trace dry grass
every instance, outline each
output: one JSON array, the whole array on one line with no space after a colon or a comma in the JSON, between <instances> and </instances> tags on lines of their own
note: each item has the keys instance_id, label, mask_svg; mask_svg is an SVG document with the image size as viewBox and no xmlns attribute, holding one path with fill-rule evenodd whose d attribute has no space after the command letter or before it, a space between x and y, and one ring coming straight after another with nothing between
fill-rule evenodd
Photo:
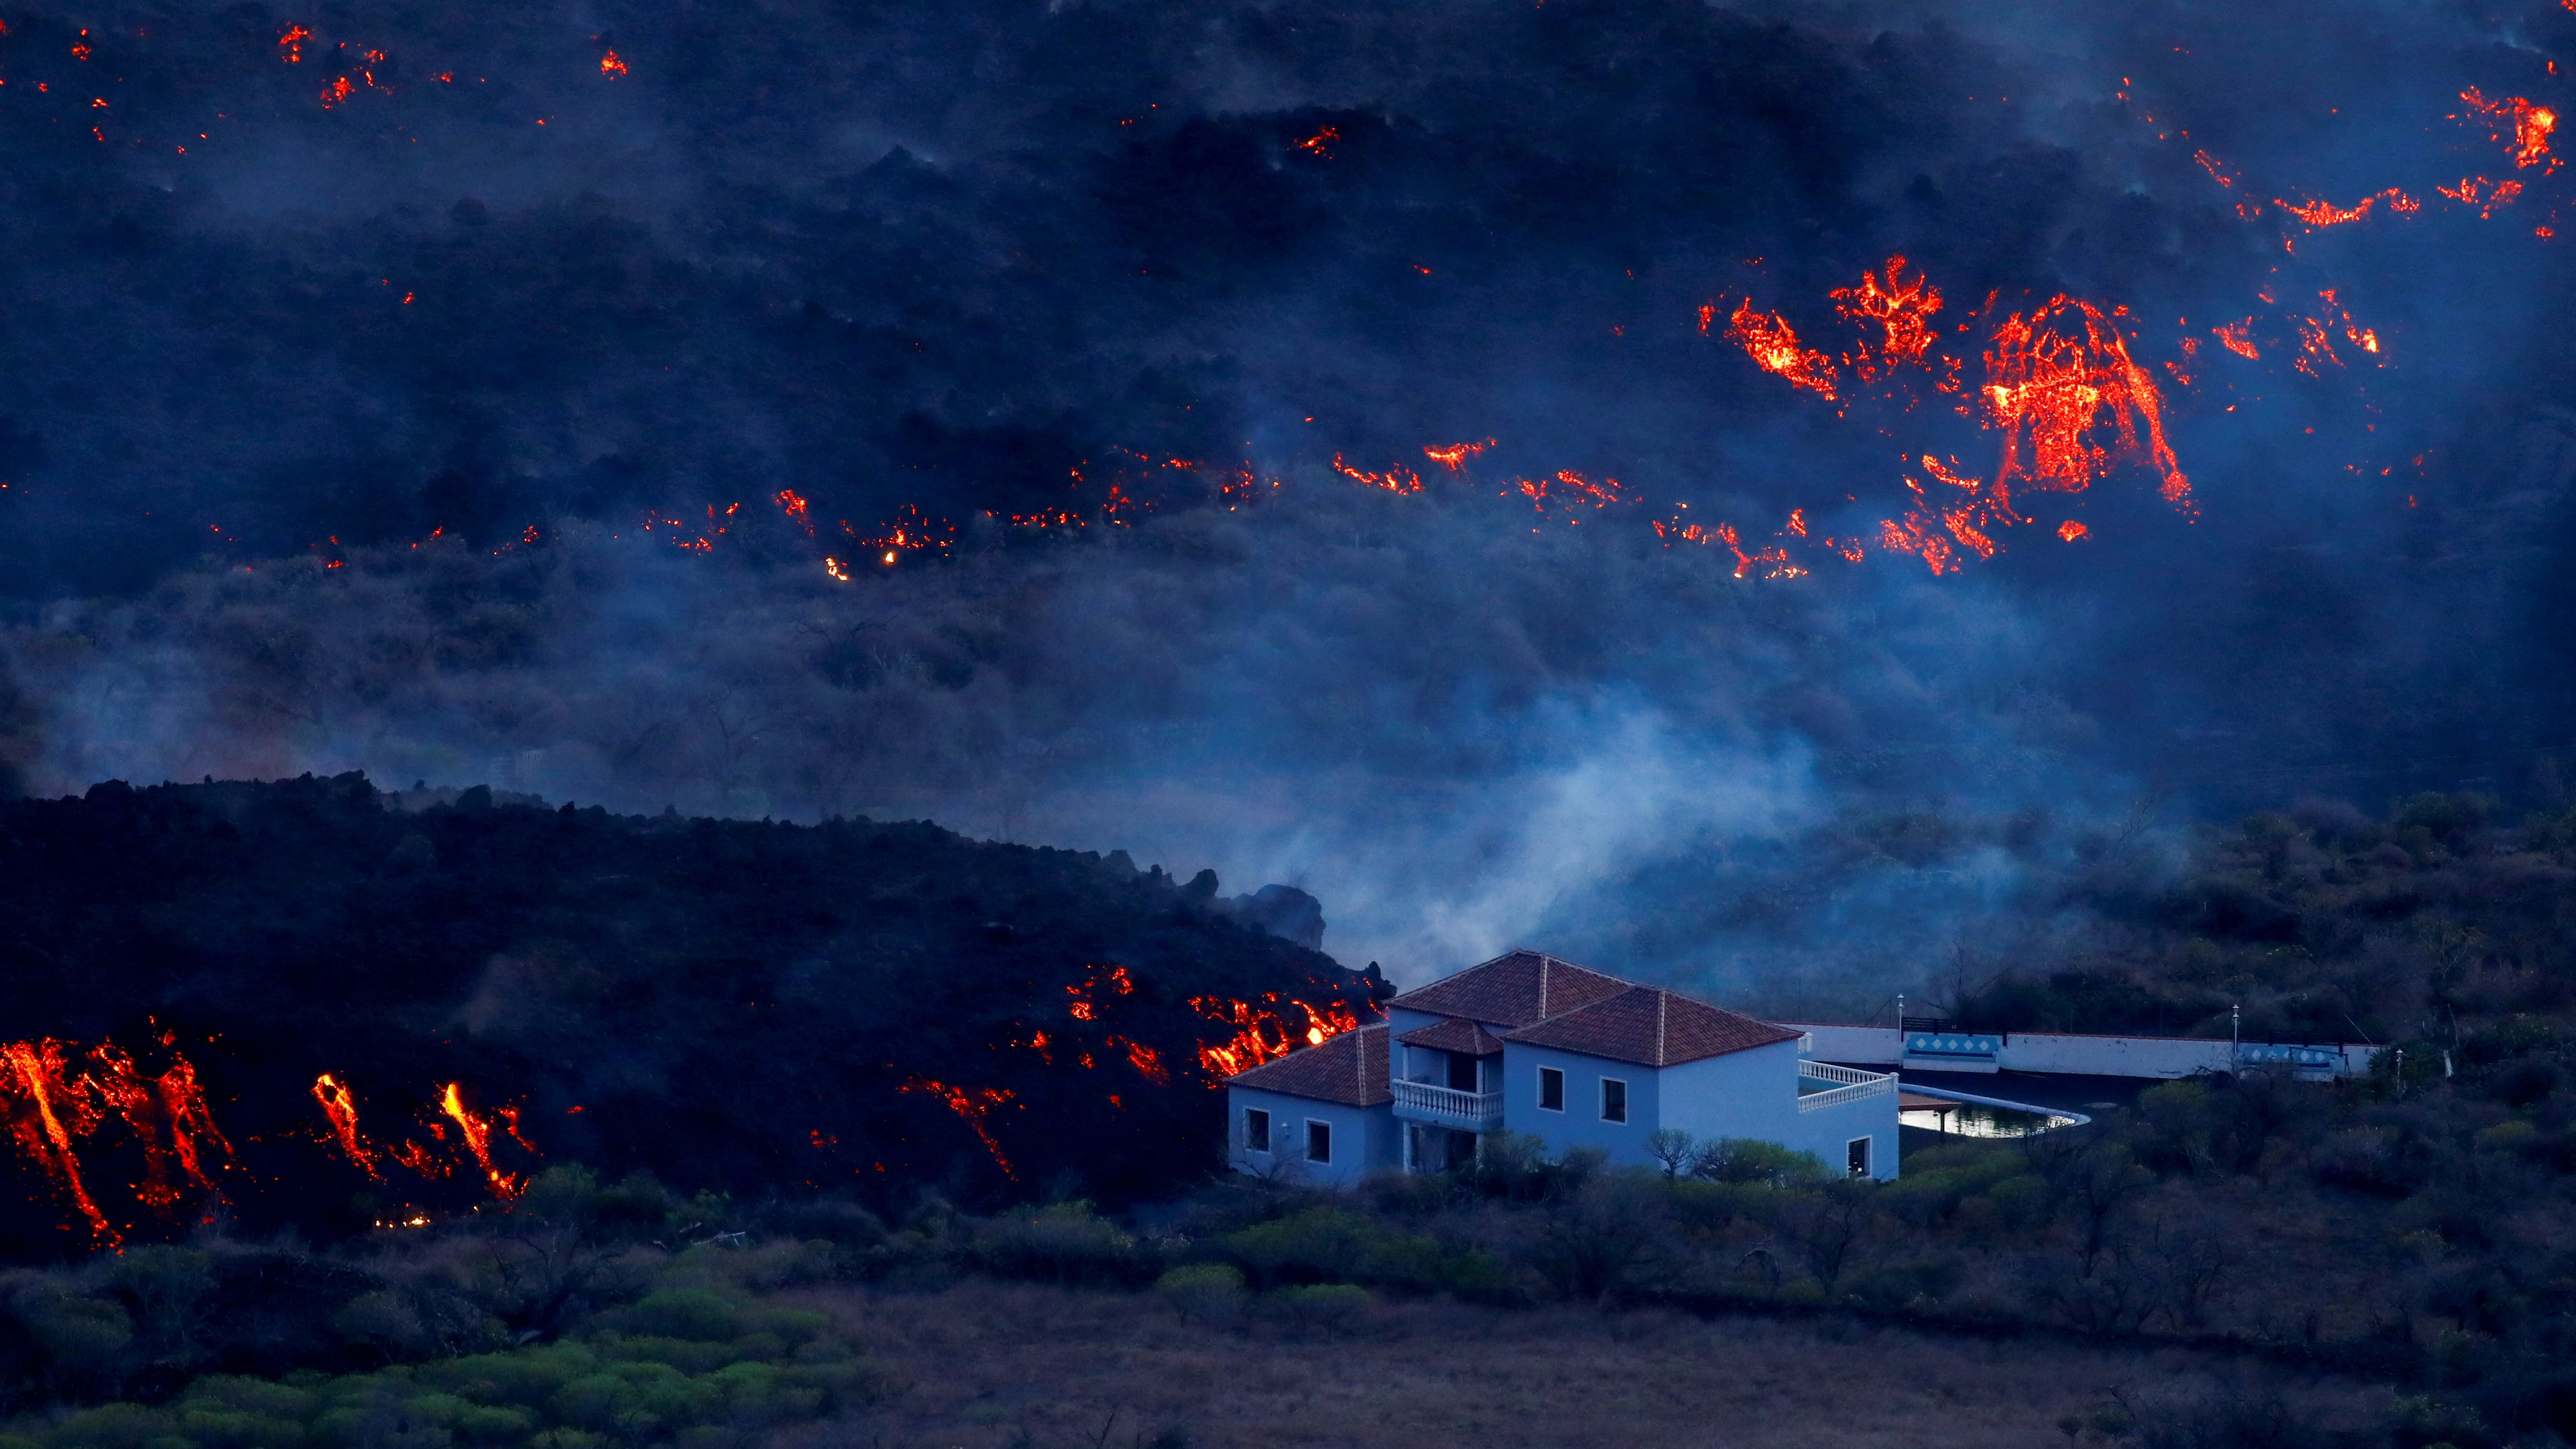
<instances>
[{"instance_id":1,"label":"dry grass","mask_svg":"<svg viewBox=\"0 0 2576 1449\"><path fill-rule=\"evenodd\" d=\"M2310 1426L2362 1420L2388 1403L2386 1390L2265 1375L2179 1351L2143 1355L2053 1342L1946 1339L1878 1328L1575 1310L1508 1312L1441 1304L1388 1304L1336 1339L1302 1334L1260 1316L1233 1330L1181 1323L1156 1297L973 1281L925 1294L843 1290L815 1295L910 1386L867 1417L816 1428L820 1443L953 1449L1064 1444L1132 1446L1176 1425L1198 1446L1597 1446L1726 1446L1730 1449L1973 1449L2070 1444L2058 1421L2104 1408L2115 1386L2135 1402L2184 1399L2226 1385L2289 1396Z\"/></svg>"}]
</instances>

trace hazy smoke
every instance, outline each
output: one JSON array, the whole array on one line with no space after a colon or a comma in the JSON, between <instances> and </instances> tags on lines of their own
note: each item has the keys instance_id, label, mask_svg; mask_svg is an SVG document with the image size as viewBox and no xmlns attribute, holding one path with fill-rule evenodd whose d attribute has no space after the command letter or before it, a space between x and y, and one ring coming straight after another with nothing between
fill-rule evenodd
<instances>
[{"instance_id":1,"label":"hazy smoke","mask_svg":"<svg viewBox=\"0 0 2576 1449\"><path fill-rule=\"evenodd\" d=\"M30 787L363 768L387 785L476 782L630 809L903 816L1304 887L1323 899L1334 953L1409 980L1526 941L1640 972L1853 1000L1980 959L2048 949L2054 874L2137 858L2156 821L2326 792L2361 798L2466 784L2548 801L2567 734L2567 493L2576 455L2548 177L2500 221L2438 203L2410 222L2305 233L2236 210L2508 174L2484 133L2452 121L2464 87L2561 104L2548 64L2576 18L2537 0L2494 24L2426 6L2308 12L1607 5L1555 0L1345 12L1150 4L677 11L609 31L577 9L227 11L110 28L40 9L0 36L11 274L0 284L0 586L15 602L0 690L0 759ZM1939 405L1902 418L1838 417L1697 325L1748 295L1816 329L1826 294L1901 251L1968 314L2061 290L2133 309L2144 347L2331 288L2387 342L2381 365L2309 377L2203 352L2173 425L2202 512L2186 522L2125 476L2087 494L2088 542L2032 541L1947 579L1889 555L1791 580L1738 579L1724 550L1658 545L1650 516L1862 533L1903 510L1908 454L1941 450L1985 469L1994 442ZM1646 499L1567 521L1509 487L1562 468ZM885 567L859 545L926 522L954 548ZM1426 495L1372 493L1330 470L1428 469ZM1492 437L1468 482L1431 467L1422 447ZM1090 522L1059 539L997 521L1061 508Z\"/></svg>"}]
</instances>

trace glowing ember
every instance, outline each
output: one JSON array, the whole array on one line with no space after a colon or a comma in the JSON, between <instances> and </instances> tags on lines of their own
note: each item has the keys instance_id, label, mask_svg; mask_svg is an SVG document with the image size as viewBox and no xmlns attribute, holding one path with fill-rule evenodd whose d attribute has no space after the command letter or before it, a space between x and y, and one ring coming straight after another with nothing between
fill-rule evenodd
<instances>
[{"instance_id":1,"label":"glowing ember","mask_svg":"<svg viewBox=\"0 0 2576 1449\"><path fill-rule=\"evenodd\" d=\"M622 77L629 73L628 66L612 48L604 54L600 63L600 70L604 77Z\"/></svg>"},{"instance_id":2,"label":"glowing ember","mask_svg":"<svg viewBox=\"0 0 2576 1449\"><path fill-rule=\"evenodd\" d=\"M1321 159L1330 158L1328 143L1341 139L1338 129L1327 125L1314 135L1295 143L1292 148Z\"/></svg>"},{"instance_id":3,"label":"glowing ember","mask_svg":"<svg viewBox=\"0 0 2576 1449\"><path fill-rule=\"evenodd\" d=\"M1754 311L1749 296L1730 317L1729 339L1738 343L1758 365L1795 385L1814 390L1830 401L1835 399L1837 378L1832 359L1822 352L1803 348L1791 326L1778 314L1765 315Z\"/></svg>"},{"instance_id":4,"label":"glowing ember","mask_svg":"<svg viewBox=\"0 0 2576 1449\"><path fill-rule=\"evenodd\" d=\"M280 35L277 42L281 60L289 64L299 63L301 58L300 52L302 42L311 38L311 31L300 25L294 25Z\"/></svg>"},{"instance_id":5,"label":"glowing ember","mask_svg":"<svg viewBox=\"0 0 2576 1449\"><path fill-rule=\"evenodd\" d=\"M2213 333L2227 350L2250 360L2259 360L2260 355L2252 336L2253 319L2249 317L2238 322L2223 325L2213 329Z\"/></svg>"},{"instance_id":6,"label":"glowing ember","mask_svg":"<svg viewBox=\"0 0 2576 1449\"><path fill-rule=\"evenodd\" d=\"M2073 520L2067 520L2060 525L2057 531L2059 537L2064 541L2073 542L2086 537L2090 531L2083 523Z\"/></svg>"}]
</instances>

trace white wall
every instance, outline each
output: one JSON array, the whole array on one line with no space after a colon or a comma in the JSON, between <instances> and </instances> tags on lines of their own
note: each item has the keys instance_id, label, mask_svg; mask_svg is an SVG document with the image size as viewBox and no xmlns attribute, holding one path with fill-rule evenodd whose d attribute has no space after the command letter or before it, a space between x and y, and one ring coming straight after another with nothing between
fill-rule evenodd
<instances>
[{"instance_id":1,"label":"white wall","mask_svg":"<svg viewBox=\"0 0 2576 1449\"><path fill-rule=\"evenodd\" d=\"M1995 1062L2001 1070L2152 1078L2182 1078L2204 1071L2233 1071L2232 1045L2225 1040L2008 1032ZM1813 1038L1811 1059L1861 1064L1895 1064L1899 1059L1901 1035L1893 1028L1816 1025L1795 1025ZM2341 1075L2364 1075L2379 1047L2343 1044Z\"/></svg>"},{"instance_id":2,"label":"white wall","mask_svg":"<svg viewBox=\"0 0 2576 1449\"><path fill-rule=\"evenodd\" d=\"M1228 1088L1228 1160L1237 1170L1258 1174L1280 1171L1317 1185L1343 1187L1354 1185L1367 1172L1394 1168L1400 1163L1400 1130L1388 1105L1363 1108L1319 1101L1255 1088ZM1325 1121L1331 1125L1332 1159L1328 1165L1303 1161L1307 1120ZM1271 1152L1254 1154L1245 1146L1245 1109L1267 1110L1271 1119Z\"/></svg>"}]
</instances>

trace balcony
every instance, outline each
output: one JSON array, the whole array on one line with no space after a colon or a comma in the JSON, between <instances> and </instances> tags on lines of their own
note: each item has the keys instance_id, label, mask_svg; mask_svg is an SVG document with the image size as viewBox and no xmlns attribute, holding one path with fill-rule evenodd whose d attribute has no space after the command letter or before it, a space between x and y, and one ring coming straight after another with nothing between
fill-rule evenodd
<instances>
[{"instance_id":1,"label":"balcony","mask_svg":"<svg viewBox=\"0 0 2576 1449\"><path fill-rule=\"evenodd\" d=\"M1498 1131L1503 1121L1503 1092L1478 1093L1418 1082L1397 1081L1390 1083L1394 1112L1397 1118L1475 1132Z\"/></svg>"},{"instance_id":2,"label":"balcony","mask_svg":"<svg viewBox=\"0 0 2576 1449\"><path fill-rule=\"evenodd\" d=\"M1850 1102L1896 1092L1898 1079L1894 1073L1880 1074L1831 1064L1801 1060L1798 1064L1799 1084L1798 1111L1805 1112L1840 1106ZM1809 1089L1811 1083L1830 1084Z\"/></svg>"}]
</instances>

